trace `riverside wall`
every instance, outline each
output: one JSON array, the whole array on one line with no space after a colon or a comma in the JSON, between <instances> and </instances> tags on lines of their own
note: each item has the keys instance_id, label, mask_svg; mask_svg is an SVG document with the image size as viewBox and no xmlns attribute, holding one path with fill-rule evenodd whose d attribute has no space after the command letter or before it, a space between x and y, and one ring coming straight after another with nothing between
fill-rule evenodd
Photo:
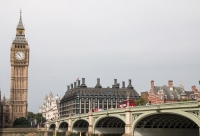
<instances>
[{"instance_id":1,"label":"riverside wall","mask_svg":"<svg viewBox=\"0 0 200 136\"><path fill-rule=\"evenodd\" d=\"M0 128L0 136L49 136L48 131L47 133L46 129L29 128Z\"/></svg>"}]
</instances>

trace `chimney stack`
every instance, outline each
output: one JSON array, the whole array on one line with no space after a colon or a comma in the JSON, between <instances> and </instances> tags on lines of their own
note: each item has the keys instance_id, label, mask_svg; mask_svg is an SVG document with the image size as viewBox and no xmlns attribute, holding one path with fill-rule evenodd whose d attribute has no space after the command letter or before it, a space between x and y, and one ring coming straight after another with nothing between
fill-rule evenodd
<instances>
[{"instance_id":1,"label":"chimney stack","mask_svg":"<svg viewBox=\"0 0 200 136\"><path fill-rule=\"evenodd\" d=\"M82 78L82 83L80 87L83 88L87 88L86 84L85 83L85 78Z\"/></svg>"},{"instance_id":2,"label":"chimney stack","mask_svg":"<svg viewBox=\"0 0 200 136\"><path fill-rule=\"evenodd\" d=\"M120 88L120 83L116 84L118 85L118 88Z\"/></svg>"},{"instance_id":3,"label":"chimney stack","mask_svg":"<svg viewBox=\"0 0 200 136\"><path fill-rule=\"evenodd\" d=\"M117 79L114 79L114 85L112 85L112 88L119 88L119 86L117 82Z\"/></svg>"},{"instance_id":4,"label":"chimney stack","mask_svg":"<svg viewBox=\"0 0 200 136\"><path fill-rule=\"evenodd\" d=\"M73 89L73 84L71 84L71 89Z\"/></svg>"},{"instance_id":5,"label":"chimney stack","mask_svg":"<svg viewBox=\"0 0 200 136\"><path fill-rule=\"evenodd\" d=\"M68 90L70 90L70 86L68 84L67 89Z\"/></svg>"},{"instance_id":6,"label":"chimney stack","mask_svg":"<svg viewBox=\"0 0 200 136\"><path fill-rule=\"evenodd\" d=\"M76 87L80 87L80 80L78 80L78 86Z\"/></svg>"},{"instance_id":7,"label":"chimney stack","mask_svg":"<svg viewBox=\"0 0 200 136\"><path fill-rule=\"evenodd\" d=\"M102 86L100 84L100 78L97 78L97 83L95 87L96 88L102 88Z\"/></svg>"},{"instance_id":8,"label":"chimney stack","mask_svg":"<svg viewBox=\"0 0 200 136\"><path fill-rule=\"evenodd\" d=\"M193 85L192 88L192 90L194 93L198 93L198 90L197 90L195 85Z\"/></svg>"},{"instance_id":9,"label":"chimney stack","mask_svg":"<svg viewBox=\"0 0 200 136\"><path fill-rule=\"evenodd\" d=\"M76 88L76 82L74 82L74 88Z\"/></svg>"},{"instance_id":10,"label":"chimney stack","mask_svg":"<svg viewBox=\"0 0 200 136\"><path fill-rule=\"evenodd\" d=\"M125 88L125 81L123 81L122 84L122 88Z\"/></svg>"},{"instance_id":11,"label":"chimney stack","mask_svg":"<svg viewBox=\"0 0 200 136\"><path fill-rule=\"evenodd\" d=\"M117 79L114 79L114 85L117 85Z\"/></svg>"},{"instance_id":12,"label":"chimney stack","mask_svg":"<svg viewBox=\"0 0 200 136\"><path fill-rule=\"evenodd\" d=\"M131 84L131 79L127 80L129 81L129 85L128 85L127 89L133 89L132 85Z\"/></svg>"},{"instance_id":13,"label":"chimney stack","mask_svg":"<svg viewBox=\"0 0 200 136\"><path fill-rule=\"evenodd\" d=\"M154 87L154 80L151 80L151 89L155 88Z\"/></svg>"},{"instance_id":14,"label":"chimney stack","mask_svg":"<svg viewBox=\"0 0 200 136\"><path fill-rule=\"evenodd\" d=\"M170 90L173 90L173 80L169 80L168 82L168 86Z\"/></svg>"}]
</instances>

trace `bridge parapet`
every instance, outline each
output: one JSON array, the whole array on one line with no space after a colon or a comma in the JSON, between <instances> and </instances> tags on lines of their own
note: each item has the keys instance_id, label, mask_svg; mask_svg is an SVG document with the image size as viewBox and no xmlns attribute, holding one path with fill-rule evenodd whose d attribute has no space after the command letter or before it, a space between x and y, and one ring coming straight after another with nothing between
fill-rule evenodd
<instances>
[{"instance_id":1,"label":"bridge parapet","mask_svg":"<svg viewBox=\"0 0 200 136\"><path fill-rule=\"evenodd\" d=\"M195 122L198 126L200 126L200 122L199 101L188 101L184 102L180 102L170 103L151 105L145 106L139 106L123 108L110 109L108 110L96 112L92 112L85 114L79 114L72 116L49 121L47 126L51 126L49 125L54 124L56 125L56 131L59 127L59 123L60 125L63 121L68 123L68 131L73 132L73 125L76 121L80 120L84 120L88 122L89 123L88 130L88 134L90 133L91 134L95 133L95 126L101 119L109 117L115 117L122 120L126 124L125 127L125 132L126 136L131 136L135 132L133 132L135 125L140 120L145 117L156 114L162 114L160 113L167 114L174 114L183 116L189 118Z\"/></svg>"},{"instance_id":2,"label":"bridge parapet","mask_svg":"<svg viewBox=\"0 0 200 136\"><path fill-rule=\"evenodd\" d=\"M160 109L158 110L171 109L176 109L193 108L198 108L198 101L188 101L186 102L180 102L170 103L160 104L144 106L140 106L130 107L130 111L133 112L139 112L144 111L155 110ZM120 114L124 113L125 115L125 108L118 108L114 109L111 109L103 111L95 112L92 113L94 117L104 115L109 115ZM72 121L73 120L76 120L77 118L84 119L88 118L88 113L86 114L77 114L73 116L71 116ZM48 121L48 124L51 124L57 122L64 122L62 121L68 122L68 118L70 117L65 117L67 118L60 118L56 120L52 120Z\"/></svg>"},{"instance_id":3,"label":"bridge parapet","mask_svg":"<svg viewBox=\"0 0 200 136\"><path fill-rule=\"evenodd\" d=\"M171 103L159 104L144 106L136 106L129 109L132 111L146 111L150 110L163 109L176 109L191 108L198 108L198 102L196 101L189 101L185 102L179 102Z\"/></svg>"}]
</instances>

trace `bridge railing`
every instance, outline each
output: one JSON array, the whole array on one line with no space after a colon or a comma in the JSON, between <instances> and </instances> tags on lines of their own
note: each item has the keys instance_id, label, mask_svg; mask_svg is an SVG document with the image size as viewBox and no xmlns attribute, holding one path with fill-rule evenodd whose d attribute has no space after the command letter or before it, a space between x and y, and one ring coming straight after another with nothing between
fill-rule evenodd
<instances>
[{"instance_id":1,"label":"bridge railing","mask_svg":"<svg viewBox=\"0 0 200 136\"><path fill-rule=\"evenodd\" d=\"M187 101L183 102L176 102L160 104L147 105L139 106L130 107L131 111L136 110L144 110L161 109L174 109L179 108L196 107L197 109L198 105L198 101ZM106 110L103 111L93 112L93 115L103 114L118 113L125 112L125 109L127 108L115 108ZM71 117L71 118L75 118L79 117L82 118L88 116L88 113L83 113L85 114L76 114L72 116ZM67 120L69 118L67 117L63 118L60 118L56 120L52 120L48 121L50 123L51 122Z\"/></svg>"}]
</instances>

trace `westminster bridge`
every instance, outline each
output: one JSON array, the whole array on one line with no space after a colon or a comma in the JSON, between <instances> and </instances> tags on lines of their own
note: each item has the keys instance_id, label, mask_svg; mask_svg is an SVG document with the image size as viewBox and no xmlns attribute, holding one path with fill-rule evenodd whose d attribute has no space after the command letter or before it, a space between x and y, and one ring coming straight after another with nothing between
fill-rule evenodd
<instances>
[{"instance_id":1,"label":"westminster bridge","mask_svg":"<svg viewBox=\"0 0 200 136\"><path fill-rule=\"evenodd\" d=\"M80 114L72 116L65 118L61 118L56 120L48 121L46 125L48 131L54 135L60 135L65 136L72 135L85 136L83 135L92 136L137 136L189 136L187 135L194 136L200 136L200 112L199 108L200 106L200 102L196 101L186 101L188 102L183 102L169 103L157 105L141 106L113 109L104 111L94 112L90 112L86 114Z\"/></svg>"}]
</instances>

